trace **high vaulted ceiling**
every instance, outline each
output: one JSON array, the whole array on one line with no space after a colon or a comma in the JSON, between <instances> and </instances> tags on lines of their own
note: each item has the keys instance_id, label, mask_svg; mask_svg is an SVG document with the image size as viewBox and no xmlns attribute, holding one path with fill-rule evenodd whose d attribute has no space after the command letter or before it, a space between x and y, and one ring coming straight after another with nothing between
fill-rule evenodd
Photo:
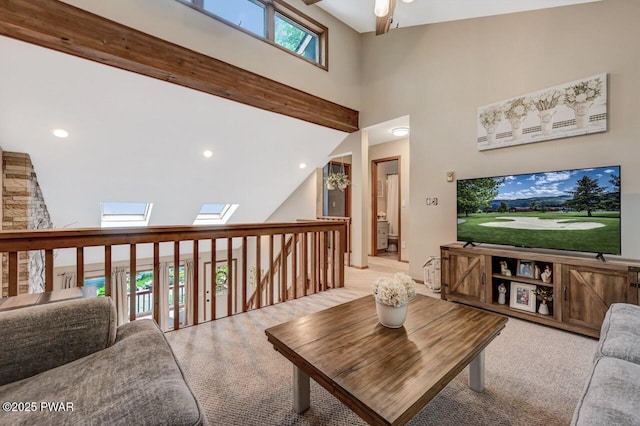
<instances>
[{"instance_id":1,"label":"high vaulted ceiling","mask_svg":"<svg viewBox=\"0 0 640 426\"><path fill-rule=\"evenodd\" d=\"M393 22L390 28L404 27L502 14L591 2L602 0L415 0L410 3L405 3L401 0L397 0L396 10L393 16ZM370 32L375 30L374 0L321 0L311 7L320 7L345 23L360 33Z\"/></svg>"},{"instance_id":2,"label":"high vaulted ceiling","mask_svg":"<svg viewBox=\"0 0 640 426\"><path fill-rule=\"evenodd\" d=\"M0 147L5 150L30 154L55 227L100 227L100 201L154 202L149 225L191 225L203 203L234 203L240 206L228 223L263 222L317 168L326 164L328 154L346 137L345 133L241 104L168 83L4 37L0 37L0 138ZM68 129L70 136L66 139L58 139L51 135L52 128ZM213 158L204 158L203 153L207 148L213 152ZM305 169L298 168L301 162L308 164Z\"/></svg>"}]
</instances>

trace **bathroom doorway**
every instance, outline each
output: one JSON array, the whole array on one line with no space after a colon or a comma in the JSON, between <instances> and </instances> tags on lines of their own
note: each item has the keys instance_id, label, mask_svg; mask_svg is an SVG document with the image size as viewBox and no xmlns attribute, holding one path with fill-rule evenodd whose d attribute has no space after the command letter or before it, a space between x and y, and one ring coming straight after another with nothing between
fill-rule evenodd
<instances>
[{"instance_id":1,"label":"bathroom doorway","mask_svg":"<svg viewBox=\"0 0 640 426\"><path fill-rule=\"evenodd\" d=\"M401 188L400 175L401 165L400 156L372 160L372 192L371 219L372 225L371 252L373 256L379 256L388 257L400 261L402 245L401 230Z\"/></svg>"}]
</instances>

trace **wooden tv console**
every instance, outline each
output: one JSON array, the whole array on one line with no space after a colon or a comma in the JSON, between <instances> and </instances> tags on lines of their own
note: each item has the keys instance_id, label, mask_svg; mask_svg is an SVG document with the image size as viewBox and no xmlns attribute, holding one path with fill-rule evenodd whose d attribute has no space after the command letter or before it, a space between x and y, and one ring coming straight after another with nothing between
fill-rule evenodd
<instances>
[{"instance_id":1,"label":"wooden tv console","mask_svg":"<svg viewBox=\"0 0 640 426\"><path fill-rule=\"evenodd\" d=\"M496 246L475 246L463 247L463 242L441 246L441 299L458 302L514 317L594 337L599 337L601 325L607 310L611 304L619 302L639 304L640 263L615 260L601 261L594 257L551 254L532 249L504 248ZM553 293L553 300L548 303L549 315L538 314L539 302L535 301L535 313L510 306L512 282L524 284L525 288L545 288ZM526 263L537 266L543 272L548 265L553 274L548 284L536 276L519 276L517 267ZM499 285L503 283L507 290L505 304L499 304ZM505 262L512 275L508 276L501 273L501 262Z\"/></svg>"}]
</instances>

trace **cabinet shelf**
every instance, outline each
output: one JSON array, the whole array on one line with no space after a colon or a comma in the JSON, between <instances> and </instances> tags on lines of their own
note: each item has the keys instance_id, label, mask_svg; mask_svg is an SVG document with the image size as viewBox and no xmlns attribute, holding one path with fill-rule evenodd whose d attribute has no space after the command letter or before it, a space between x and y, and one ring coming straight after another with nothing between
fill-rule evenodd
<instances>
[{"instance_id":1,"label":"cabinet shelf","mask_svg":"<svg viewBox=\"0 0 640 426\"><path fill-rule=\"evenodd\" d=\"M514 317L598 338L601 325L609 306L614 303L624 303L639 304L639 292L634 283L640 279L640 263L636 261L611 261L604 263L591 257L557 254L531 249L490 247L485 246L465 247L460 242L441 246L441 299L462 303ZM510 307L511 282L517 282L551 290L554 297L548 304L551 316L517 309ZM507 267L512 273L526 262L543 270L549 268L552 272L550 284L541 280L515 275L505 275L501 273ZM506 304L498 304L500 283L508 288L505 297Z\"/></svg>"},{"instance_id":2,"label":"cabinet shelf","mask_svg":"<svg viewBox=\"0 0 640 426\"><path fill-rule=\"evenodd\" d=\"M515 276L508 276L500 274L496 274L492 274L492 278L500 279L507 281L514 281L531 284L538 286L541 286L553 288L555 283L545 283L541 280L538 280L525 277Z\"/></svg>"}]
</instances>

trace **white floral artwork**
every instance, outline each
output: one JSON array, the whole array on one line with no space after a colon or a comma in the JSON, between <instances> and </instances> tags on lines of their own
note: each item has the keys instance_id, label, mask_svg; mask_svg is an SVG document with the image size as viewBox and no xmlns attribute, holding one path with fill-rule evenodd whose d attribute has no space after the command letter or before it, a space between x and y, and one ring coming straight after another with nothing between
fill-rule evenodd
<instances>
[{"instance_id":1,"label":"white floral artwork","mask_svg":"<svg viewBox=\"0 0 640 426\"><path fill-rule=\"evenodd\" d=\"M580 135L607 131L607 74L604 73L540 90L536 92L483 106L478 108L477 134L478 150L486 150Z\"/></svg>"}]
</instances>

